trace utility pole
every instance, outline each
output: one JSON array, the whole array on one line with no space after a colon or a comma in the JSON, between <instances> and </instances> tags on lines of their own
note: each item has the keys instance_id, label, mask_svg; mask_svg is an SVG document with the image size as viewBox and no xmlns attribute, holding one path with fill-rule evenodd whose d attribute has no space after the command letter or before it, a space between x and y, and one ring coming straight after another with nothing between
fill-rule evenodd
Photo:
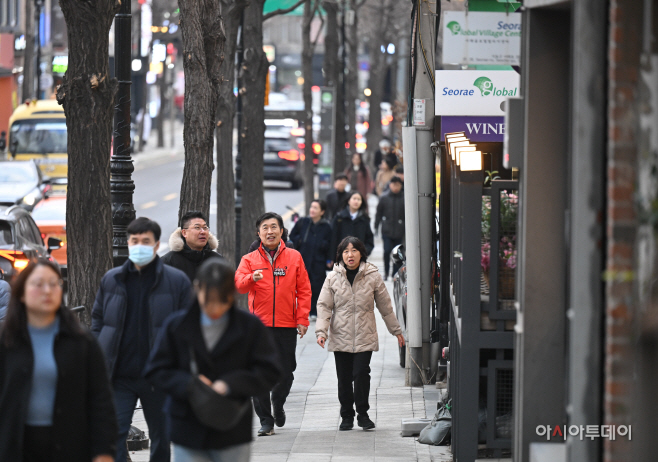
<instances>
[{"instance_id":1,"label":"utility pole","mask_svg":"<svg viewBox=\"0 0 658 462\"><path fill-rule=\"evenodd\" d=\"M35 47L36 47L34 26L33 1L25 1L25 34L26 44L24 54L23 81L22 86L22 102L32 99L34 86L34 75Z\"/></svg>"},{"instance_id":2,"label":"utility pole","mask_svg":"<svg viewBox=\"0 0 658 462\"><path fill-rule=\"evenodd\" d=\"M408 294L407 315L409 354L411 359L409 363L408 386L423 386L423 377L429 382L430 360L430 317L432 290L432 254L436 252L433 241L435 191L434 186L434 155L430 146L434 141L434 72L435 66L433 48L435 44L431 37L435 31L436 16L430 10L428 2L417 2L416 11L417 34L415 38L415 61L414 106L408 109L413 113L413 127L405 128L405 135L413 137L415 131L415 149L405 152L405 163L409 162L409 157L413 158L405 172L415 177L410 188L405 187L405 211L407 253Z\"/></svg>"},{"instance_id":3,"label":"utility pole","mask_svg":"<svg viewBox=\"0 0 658 462\"><path fill-rule=\"evenodd\" d=\"M36 56L36 95L35 99L37 100L41 99L41 32L40 28L41 24L41 14L42 8L44 4L44 0L34 0L35 6L35 13L36 32L35 39L37 47Z\"/></svg>"}]
</instances>

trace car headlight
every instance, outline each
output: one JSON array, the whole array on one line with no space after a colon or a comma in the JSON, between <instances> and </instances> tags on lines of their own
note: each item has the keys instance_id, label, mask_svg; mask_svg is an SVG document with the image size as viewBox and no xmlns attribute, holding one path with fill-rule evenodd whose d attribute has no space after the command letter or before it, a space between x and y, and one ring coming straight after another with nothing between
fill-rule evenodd
<instances>
[{"instance_id":1,"label":"car headlight","mask_svg":"<svg viewBox=\"0 0 658 462\"><path fill-rule=\"evenodd\" d=\"M37 198L35 194L34 193L30 193L23 198L23 202L27 205L29 206L33 206L36 202Z\"/></svg>"}]
</instances>

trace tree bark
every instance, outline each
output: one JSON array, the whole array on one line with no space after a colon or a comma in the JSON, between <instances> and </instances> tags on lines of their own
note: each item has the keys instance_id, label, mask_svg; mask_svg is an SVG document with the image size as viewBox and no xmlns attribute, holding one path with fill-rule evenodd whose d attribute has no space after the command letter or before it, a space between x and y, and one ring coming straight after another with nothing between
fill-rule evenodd
<instances>
[{"instance_id":1,"label":"tree bark","mask_svg":"<svg viewBox=\"0 0 658 462\"><path fill-rule=\"evenodd\" d=\"M347 77L346 96L347 100L346 109L346 116L348 125L347 132L347 140L350 146L350 153L356 152L355 144L356 142L356 101L359 97L358 92L358 47L359 43L358 34L358 12L360 5L357 5L357 0L350 0L350 7L354 12L354 21L352 25L347 25L348 47L349 52L348 59Z\"/></svg>"},{"instance_id":2,"label":"tree bark","mask_svg":"<svg viewBox=\"0 0 658 462\"><path fill-rule=\"evenodd\" d=\"M240 20L246 4L246 0L223 0L221 4L226 34L226 41L224 57L220 70L221 79L217 111L216 147L217 157L217 234L219 243L218 251L230 261L236 254L236 248L235 235L236 231L235 198L234 190L235 186L233 159L233 137L236 100L233 90L235 83L235 56L238 30L240 25Z\"/></svg>"},{"instance_id":3,"label":"tree bark","mask_svg":"<svg viewBox=\"0 0 658 462\"><path fill-rule=\"evenodd\" d=\"M183 45L183 58L185 77L184 129L185 163L180 197L179 218L188 211L197 210L209 215L212 172L214 168L213 157L215 122L221 76L220 75L225 37L219 2L215 0L179 0L180 14L180 23Z\"/></svg>"},{"instance_id":4,"label":"tree bark","mask_svg":"<svg viewBox=\"0 0 658 462\"><path fill-rule=\"evenodd\" d=\"M303 97L305 109L305 119L304 123L305 131L305 143L303 160L304 182L304 191L305 207L307 210L314 198L313 149L313 123L312 94L312 70L313 48L311 41L311 25L314 15L315 9L313 0L306 0L304 7L304 17L302 31L302 72L304 80L303 89Z\"/></svg>"},{"instance_id":5,"label":"tree bark","mask_svg":"<svg viewBox=\"0 0 658 462\"><path fill-rule=\"evenodd\" d=\"M25 38L26 46L24 52L23 81L22 86L22 101L32 99L34 91L35 59L35 49L36 45L35 41L34 8L32 1L25 1Z\"/></svg>"},{"instance_id":6,"label":"tree bark","mask_svg":"<svg viewBox=\"0 0 658 462\"><path fill-rule=\"evenodd\" d=\"M240 249L244 255L256 236L255 222L264 211L263 180L263 155L265 126L264 121L264 111L265 81L269 65L263 49L263 10L264 0L251 0L244 12L244 58L242 67L239 71L243 86L238 90L242 93L243 103L243 122L240 134L242 145L242 178L241 182L242 190L242 211Z\"/></svg>"},{"instance_id":7,"label":"tree bark","mask_svg":"<svg viewBox=\"0 0 658 462\"><path fill-rule=\"evenodd\" d=\"M63 81L57 92L57 100L64 107L68 134L68 185L66 214L68 246L69 305L74 306L84 305L89 316L102 277L112 266L112 233L110 183L110 151L113 120L113 104L118 81L109 78L108 69L109 32L115 12L120 4L115 0L97 0L93 2L82 2L74 0L59 0L67 27L69 54L68 68Z\"/></svg>"},{"instance_id":8,"label":"tree bark","mask_svg":"<svg viewBox=\"0 0 658 462\"><path fill-rule=\"evenodd\" d=\"M335 88L335 122L333 146L334 147L333 160L333 175L340 173L344 170L346 165L345 152L345 99L342 82L342 71L339 62L338 3L334 0L323 0L322 6L326 14L325 52L323 70L324 70L325 86Z\"/></svg>"}]
</instances>

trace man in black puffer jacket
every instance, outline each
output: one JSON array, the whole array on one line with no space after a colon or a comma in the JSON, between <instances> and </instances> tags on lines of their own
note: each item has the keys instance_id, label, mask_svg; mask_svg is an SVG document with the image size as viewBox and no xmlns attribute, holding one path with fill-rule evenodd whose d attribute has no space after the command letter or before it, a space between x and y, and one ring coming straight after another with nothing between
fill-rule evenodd
<instances>
[{"instance_id":1,"label":"man in black puffer jacket","mask_svg":"<svg viewBox=\"0 0 658 462\"><path fill-rule=\"evenodd\" d=\"M161 258L164 263L182 271L187 275L192 283L196 276L196 272L203 262L212 258L223 258L222 255L216 252L218 242L215 236L210 232L205 216L200 211L189 211L181 219L181 227L172 233L169 239L169 247L170 251Z\"/></svg>"},{"instance_id":2,"label":"man in black puffer jacket","mask_svg":"<svg viewBox=\"0 0 658 462\"><path fill-rule=\"evenodd\" d=\"M163 410L166 394L156 390L141 376L155 340L167 317L174 312L187 309L191 304L191 283L183 272L164 264L157 255L161 230L157 223L141 216L127 226L129 258L122 266L111 269L103 276L92 312L92 332L97 338L105 357L113 390L119 430L116 462L125 462L127 458L126 441L137 400L141 401L151 440L151 462L169 462L171 457Z\"/></svg>"},{"instance_id":3,"label":"man in black puffer jacket","mask_svg":"<svg viewBox=\"0 0 658 462\"><path fill-rule=\"evenodd\" d=\"M398 176L392 178L389 184L389 192L382 195L378 204L375 223L375 232L377 232L381 223L381 230L384 243L384 266L385 272L384 281L388 278L390 266L390 255L394 247L402 243L405 233L405 218L404 195L402 192L403 182ZM396 263L393 268L392 277L399 270L401 263Z\"/></svg>"}]
</instances>

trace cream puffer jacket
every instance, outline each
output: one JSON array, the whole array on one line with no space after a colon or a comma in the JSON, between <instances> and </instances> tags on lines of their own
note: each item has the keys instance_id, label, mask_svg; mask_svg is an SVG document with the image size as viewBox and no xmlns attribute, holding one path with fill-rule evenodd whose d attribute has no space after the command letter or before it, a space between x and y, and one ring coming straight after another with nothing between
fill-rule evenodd
<instances>
[{"instance_id":1,"label":"cream puffer jacket","mask_svg":"<svg viewBox=\"0 0 658 462\"><path fill-rule=\"evenodd\" d=\"M401 335L401 329L392 307L390 297L377 267L370 263L362 262L351 286L348 280L343 264L335 264L333 270L326 278L317 303L316 337L323 337L328 340L328 350L332 351L356 353L370 351L378 351L378 338L374 308L375 303L391 335Z\"/></svg>"}]
</instances>

